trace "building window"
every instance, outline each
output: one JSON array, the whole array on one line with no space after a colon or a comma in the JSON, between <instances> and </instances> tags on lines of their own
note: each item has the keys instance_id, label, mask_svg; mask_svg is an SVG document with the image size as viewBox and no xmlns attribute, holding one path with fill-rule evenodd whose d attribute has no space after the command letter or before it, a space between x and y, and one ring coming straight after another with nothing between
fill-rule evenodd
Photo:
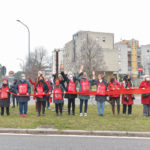
<instances>
[{"instance_id":1,"label":"building window","mask_svg":"<svg viewBox=\"0 0 150 150\"><path fill-rule=\"evenodd\" d=\"M104 43L106 41L105 37L103 37L102 40Z\"/></svg>"},{"instance_id":2,"label":"building window","mask_svg":"<svg viewBox=\"0 0 150 150\"><path fill-rule=\"evenodd\" d=\"M96 39L96 42L100 41L99 40L98 36Z\"/></svg>"}]
</instances>

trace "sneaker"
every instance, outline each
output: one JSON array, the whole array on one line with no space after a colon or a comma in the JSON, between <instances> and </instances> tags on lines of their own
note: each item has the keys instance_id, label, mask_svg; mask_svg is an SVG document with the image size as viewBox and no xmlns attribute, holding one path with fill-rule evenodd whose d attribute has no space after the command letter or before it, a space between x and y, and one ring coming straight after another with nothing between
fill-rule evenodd
<instances>
[{"instance_id":1,"label":"sneaker","mask_svg":"<svg viewBox=\"0 0 150 150\"><path fill-rule=\"evenodd\" d=\"M87 113L85 113L84 115L86 118L87 114Z\"/></svg>"},{"instance_id":2,"label":"sneaker","mask_svg":"<svg viewBox=\"0 0 150 150\"><path fill-rule=\"evenodd\" d=\"M23 117L22 113L20 116L21 117Z\"/></svg>"},{"instance_id":3,"label":"sneaker","mask_svg":"<svg viewBox=\"0 0 150 150\"><path fill-rule=\"evenodd\" d=\"M24 114L24 117L28 116L26 115L28 114Z\"/></svg>"},{"instance_id":4,"label":"sneaker","mask_svg":"<svg viewBox=\"0 0 150 150\"><path fill-rule=\"evenodd\" d=\"M81 114L80 112L80 116L83 116L82 112Z\"/></svg>"},{"instance_id":5,"label":"sneaker","mask_svg":"<svg viewBox=\"0 0 150 150\"><path fill-rule=\"evenodd\" d=\"M48 107L48 110L50 110L50 107Z\"/></svg>"}]
</instances>

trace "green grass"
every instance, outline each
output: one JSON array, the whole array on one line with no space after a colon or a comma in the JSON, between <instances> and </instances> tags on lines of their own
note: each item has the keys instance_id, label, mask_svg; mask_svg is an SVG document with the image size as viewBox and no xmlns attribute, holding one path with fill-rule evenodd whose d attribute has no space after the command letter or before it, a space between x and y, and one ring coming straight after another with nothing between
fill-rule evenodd
<instances>
[{"instance_id":1,"label":"green grass","mask_svg":"<svg viewBox=\"0 0 150 150\"><path fill-rule=\"evenodd\" d=\"M127 116L129 115L123 116L122 114L119 116L117 115L113 116L111 110L111 106L107 105L105 109L105 112L104 117L99 117L97 111L97 107L95 106L89 106L88 109L88 116L86 117L80 117L79 114L79 106L76 106L76 110L77 116L69 116L68 117L67 112L63 112L63 116L62 117L58 116L57 118L55 112L51 112L51 110L46 110L46 116L37 117L37 114L34 106L29 106L28 112L28 116L25 118L21 118L19 117L19 113L17 108L13 109L11 108L10 112L10 116L7 117L6 115L2 117L0 117L0 128L36 128L42 126L49 126L57 129L86 130L105 130L126 131L150 131L150 117L143 117L142 111L144 106L140 105L133 105L133 112L132 116ZM122 108L121 107L121 111L122 113Z\"/></svg>"}]
</instances>

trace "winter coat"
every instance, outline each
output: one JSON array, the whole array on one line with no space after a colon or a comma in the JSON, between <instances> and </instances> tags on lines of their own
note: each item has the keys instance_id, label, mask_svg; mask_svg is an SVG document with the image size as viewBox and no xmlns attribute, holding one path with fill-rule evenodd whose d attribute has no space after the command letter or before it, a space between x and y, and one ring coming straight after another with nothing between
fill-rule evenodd
<instances>
[{"instance_id":1,"label":"winter coat","mask_svg":"<svg viewBox=\"0 0 150 150\"><path fill-rule=\"evenodd\" d=\"M37 94L37 92L38 94L37 87L42 87L43 91L43 93L46 93L44 94L48 93L49 90L47 84L44 82L40 82L36 84L35 90L35 94ZM45 95L41 96L38 96L40 97L36 96L37 101L46 101L47 100L47 96Z\"/></svg>"},{"instance_id":2,"label":"winter coat","mask_svg":"<svg viewBox=\"0 0 150 150\"><path fill-rule=\"evenodd\" d=\"M2 99L0 99L0 107L9 107L10 105L10 93L8 93L8 98ZM9 89L8 85L5 85L3 84L0 90L3 90L3 88L8 88L8 91Z\"/></svg>"},{"instance_id":3,"label":"winter coat","mask_svg":"<svg viewBox=\"0 0 150 150\"><path fill-rule=\"evenodd\" d=\"M66 92L68 92L68 88L70 80L68 79L70 78L66 77L68 76L63 73L65 72L61 72L61 76L62 75L64 79L67 84L66 88L65 89ZM65 94L65 98L72 99L77 98L77 94ZM76 85L77 78L76 80L76 77L73 77L73 81Z\"/></svg>"},{"instance_id":4,"label":"winter coat","mask_svg":"<svg viewBox=\"0 0 150 150\"><path fill-rule=\"evenodd\" d=\"M62 98L63 99L55 99L55 93L54 96L54 103L56 104L63 103L64 102L63 95L62 93ZM62 92L64 92L63 86L60 84L55 86L54 84L54 92L55 90L55 89L59 89L60 87L61 91Z\"/></svg>"},{"instance_id":5,"label":"winter coat","mask_svg":"<svg viewBox=\"0 0 150 150\"><path fill-rule=\"evenodd\" d=\"M120 83L117 81L115 82L111 83L113 82L109 82L108 86L108 90L113 91L114 90L121 89ZM121 96L117 94L115 95L110 95L111 99L113 97L119 97Z\"/></svg>"},{"instance_id":6,"label":"winter coat","mask_svg":"<svg viewBox=\"0 0 150 150\"><path fill-rule=\"evenodd\" d=\"M150 104L150 94L146 94L149 96L144 97L145 94L142 94L141 97L141 103L144 104ZM150 81L145 81L147 80L143 81L142 81L139 87L140 88L150 89Z\"/></svg>"},{"instance_id":7,"label":"winter coat","mask_svg":"<svg viewBox=\"0 0 150 150\"><path fill-rule=\"evenodd\" d=\"M31 90L30 83L26 80L21 81L23 80L19 80L16 85L16 89L15 87L16 91L16 94L19 94L19 88L18 90L19 86L19 85L23 84L27 84L27 93L30 94L31 92ZM28 102L30 99L30 97L28 96L17 96L18 103L19 102Z\"/></svg>"},{"instance_id":8,"label":"winter coat","mask_svg":"<svg viewBox=\"0 0 150 150\"><path fill-rule=\"evenodd\" d=\"M133 98L134 96L130 94L130 95L125 94L127 95L122 95L122 104L128 105L132 105L133 103ZM123 90L124 89L131 88L133 87L133 83L130 81L124 81L121 86Z\"/></svg>"},{"instance_id":9,"label":"winter coat","mask_svg":"<svg viewBox=\"0 0 150 150\"><path fill-rule=\"evenodd\" d=\"M101 83L99 80L92 80L91 86L92 84L92 86L95 85L97 86L97 89L99 84L101 85L105 85L106 88L104 89L107 90L107 86L108 86L107 82L104 80L103 79ZM96 95L95 98L96 102L97 101L103 102L106 101L106 95Z\"/></svg>"},{"instance_id":10,"label":"winter coat","mask_svg":"<svg viewBox=\"0 0 150 150\"><path fill-rule=\"evenodd\" d=\"M17 82L15 83L14 84L10 86L10 91L13 93L15 94L13 94L12 95L13 99L14 98L18 97L15 95L16 93L16 88L15 90L16 86Z\"/></svg>"},{"instance_id":11,"label":"winter coat","mask_svg":"<svg viewBox=\"0 0 150 150\"><path fill-rule=\"evenodd\" d=\"M92 81L93 80L89 79L82 78L82 75L83 73L79 74L76 76L77 81L78 80L80 88L79 89L80 92L82 92L81 80L82 81L89 81L90 84ZM78 95L79 99L84 100L88 100L90 97L90 95ZM89 86L89 88L90 88L90 87Z\"/></svg>"}]
</instances>

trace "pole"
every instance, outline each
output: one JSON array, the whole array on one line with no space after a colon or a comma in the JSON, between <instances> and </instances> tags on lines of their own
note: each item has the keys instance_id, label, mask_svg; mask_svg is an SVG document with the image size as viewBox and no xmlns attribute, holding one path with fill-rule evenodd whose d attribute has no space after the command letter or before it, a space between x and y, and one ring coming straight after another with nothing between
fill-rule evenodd
<instances>
[{"instance_id":1,"label":"pole","mask_svg":"<svg viewBox=\"0 0 150 150\"><path fill-rule=\"evenodd\" d=\"M20 23L25 27L26 27L26 28L28 32L28 56L29 58L28 57L29 64L28 68L30 72L30 32L29 28L26 24L19 20L16 21Z\"/></svg>"},{"instance_id":2,"label":"pole","mask_svg":"<svg viewBox=\"0 0 150 150\"><path fill-rule=\"evenodd\" d=\"M56 76L58 79L58 58L59 60L58 55L58 51L56 51Z\"/></svg>"}]
</instances>

